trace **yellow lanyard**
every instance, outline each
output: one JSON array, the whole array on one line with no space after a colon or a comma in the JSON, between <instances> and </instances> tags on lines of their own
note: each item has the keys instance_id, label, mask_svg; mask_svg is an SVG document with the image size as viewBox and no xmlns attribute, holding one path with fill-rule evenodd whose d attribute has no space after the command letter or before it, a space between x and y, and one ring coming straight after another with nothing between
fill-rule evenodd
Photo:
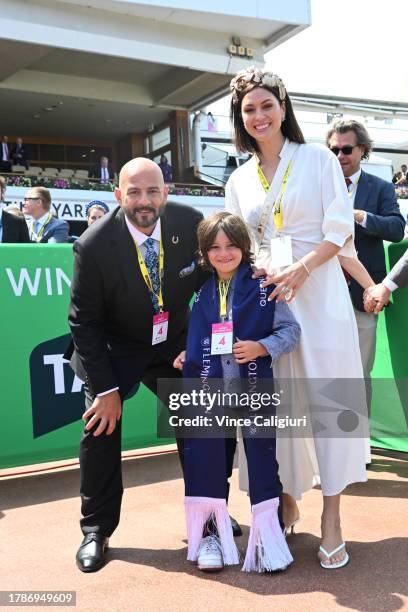
<instances>
[{"instance_id":1,"label":"yellow lanyard","mask_svg":"<svg viewBox=\"0 0 408 612\"><path fill-rule=\"evenodd\" d=\"M35 223L33 220L31 223L31 225L30 230L32 235L37 243L40 242L44 233L45 228L49 223L52 219L52 216L50 212L45 222L40 229L39 233L38 234L34 231L34 227Z\"/></svg>"},{"instance_id":2,"label":"yellow lanyard","mask_svg":"<svg viewBox=\"0 0 408 612\"><path fill-rule=\"evenodd\" d=\"M160 237L159 264L159 268L160 290L158 295L154 293L152 282L143 257L139 247L135 241L136 250L137 250L139 266L143 277L146 284L150 292L156 296L160 310L160 312L163 312L163 307L164 305L162 291L162 281L164 270L164 251L162 241Z\"/></svg>"},{"instance_id":3,"label":"yellow lanyard","mask_svg":"<svg viewBox=\"0 0 408 612\"><path fill-rule=\"evenodd\" d=\"M290 160L289 163L284 174L278 198L275 201L273 209L274 221L275 226L278 230L282 228L283 224L283 217L282 208L283 200L287 185L288 181L292 168L292 163ZM258 175L265 192L268 191L270 186L264 174L260 164L258 162Z\"/></svg>"},{"instance_id":4,"label":"yellow lanyard","mask_svg":"<svg viewBox=\"0 0 408 612\"><path fill-rule=\"evenodd\" d=\"M229 287L231 282L231 278L226 281L219 279L218 283L218 287L220 302L220 317L222 318L227 316L227 299Z\"/></svg>"}]
</instances>

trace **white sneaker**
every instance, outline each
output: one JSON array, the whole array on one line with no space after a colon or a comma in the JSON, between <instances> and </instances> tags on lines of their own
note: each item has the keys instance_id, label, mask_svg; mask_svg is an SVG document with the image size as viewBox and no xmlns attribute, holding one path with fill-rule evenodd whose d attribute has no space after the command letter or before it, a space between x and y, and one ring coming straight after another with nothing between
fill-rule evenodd
<instances>
[{"instance_id":1,"label":"white sneaker","mask_svg":"<svg viewBox=\"0 0 408 612\"><path fill-rule=\"evenodd\" d=\"M220 542L218 536L210 535L203 538L201 541L198 553L197 565L200 570L209 572L222 570L224 566Z\"/></svg>"}]
</instances>

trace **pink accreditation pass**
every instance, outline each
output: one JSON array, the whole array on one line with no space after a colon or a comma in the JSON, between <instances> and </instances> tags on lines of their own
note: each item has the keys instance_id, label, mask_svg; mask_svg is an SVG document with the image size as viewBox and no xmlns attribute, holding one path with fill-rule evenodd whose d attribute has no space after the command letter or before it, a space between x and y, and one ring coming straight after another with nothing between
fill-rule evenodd
<instances>
[{"instance_id":1,"label":"pink accreditation pass","mask_svg":"<svg viewBox=\"0 0 408 612\"><path fill-rule=\"evenodd\" d=\"M152 346L160 343L166 341L167 337L168 330L169 312L163 312L153 316L153 323Z\"/></svg>"},{"instance_id":2,"label":"pink accreditation pass","mask_svg":"<svg viewBox=\"0 0 408 612\"><path fill-rule=\"evenodd\" d=\"M224 322L222 323L216 323L212 324L211 345L211 355L232 354L233 336L233 322Z\"/></svg>"}]
</instances>

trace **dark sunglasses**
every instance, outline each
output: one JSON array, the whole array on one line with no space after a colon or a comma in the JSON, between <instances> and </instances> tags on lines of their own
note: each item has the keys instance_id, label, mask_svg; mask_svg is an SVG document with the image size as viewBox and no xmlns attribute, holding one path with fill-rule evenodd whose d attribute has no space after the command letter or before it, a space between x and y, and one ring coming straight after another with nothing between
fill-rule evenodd
<instances>
[{"instance_id":1,"label":"dark sunglasses","mask_svg":"<svg viewBox=\"0 0 408 612\"><path fill-rule=\"evenodd\" d=\"M350 155L355 147L360 145L356 145L350 146L352 145L346 145L348 146L340 147L334 147L330 148L330 149L335 156L338 156L339 152L341 152L345 155Z\"/></svg>"}]
</instances>

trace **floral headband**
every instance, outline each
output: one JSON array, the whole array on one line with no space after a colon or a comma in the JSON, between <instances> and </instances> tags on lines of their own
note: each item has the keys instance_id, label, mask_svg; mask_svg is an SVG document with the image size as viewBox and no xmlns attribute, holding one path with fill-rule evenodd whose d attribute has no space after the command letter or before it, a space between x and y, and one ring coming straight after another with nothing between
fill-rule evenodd
<instances>
[{"instance_id":1,"label":"floral headband","mask_svg":"<svg viewBox=\"0 0 408 612\"><path fill-rule=\"evenodd\" d=\"M286 98L286 89L280 77L274 73L252 66L238 72L236 76L230 81L230 88L232 92L232 99L234 104L237 104L239 100L239 94L241 93L252 83L256 86L265 86L269 88L277 88L279 92L279 96L281 103Z\"/></svg>"}]
</instances>

